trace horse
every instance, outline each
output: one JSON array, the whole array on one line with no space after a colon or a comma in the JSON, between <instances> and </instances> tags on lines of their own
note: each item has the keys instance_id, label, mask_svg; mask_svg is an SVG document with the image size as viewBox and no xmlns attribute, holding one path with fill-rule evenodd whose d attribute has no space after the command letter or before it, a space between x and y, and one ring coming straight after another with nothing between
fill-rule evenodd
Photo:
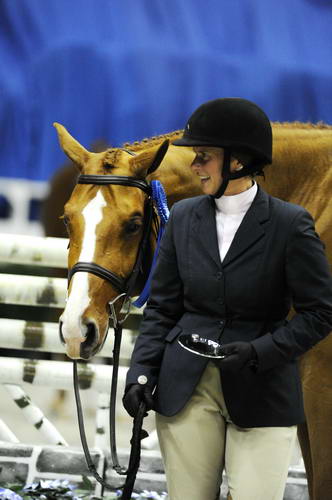
<instances>
[{"instance_id":1,"label":"horse","mask_svg":"<svg viewBox=\"0 0 332 500\"><path fill-rule=\"evenodd\" d=\"M144 217L147 195L143 190L132 185L110 184L99 185L89 183L76 185L64 209L63 219L68 231L70 242L68 261L69 269L73 268L78 261L92 262L111 270L124 282L130 275L135 263L144 228ZM332 125L294 123L272 123L274 159L273 164L265 168L265 177L257 182L270 194L305 207L315 219L317 231L325 244L328 257L332 263L332 234L331 230L332 202L328 195L332 190L331 148ZM111 148L99 153L93 153L87 150L60 124L55 124L62 149L78 167L82 176L112 176L134 178L144 182L158 180L163 184L170 208L177 200L201 194L200 181L188 168L194 157L192 149L173 146L171 142L182 135L181 130L131 144L126 144L121 148ZM330 335L304 355L299 362L302 379L306 419L306 423L298 427L298 434L307 473L308 487L311 500L329 500L331 495L332 444L328 438L332 433L332 404L331 380L332 352L332 336ZM60 319L61 337L69 357L88 359L101 349L106 339L108 322L109 304L120 298L119 289L99 275L84 273L79 269L72 277L69 285L67 305ZM150 250L155 249L156 233L154 226L150 233ZM136 283L134 294L138 294L143 286L144 272ZM118 314L121 307L121 300L115 305ZM166 154L165 141L169 141L170 145ZM145 257L150 264L151 253Z\"/></svg>"}]
</instances>

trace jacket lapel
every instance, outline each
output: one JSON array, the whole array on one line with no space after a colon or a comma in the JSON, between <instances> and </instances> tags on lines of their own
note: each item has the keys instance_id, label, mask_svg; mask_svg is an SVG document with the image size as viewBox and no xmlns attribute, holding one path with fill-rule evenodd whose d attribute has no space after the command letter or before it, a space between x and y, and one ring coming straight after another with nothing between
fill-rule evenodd
<instances>
[{"instance_id":1,"label":"jacket lapel","mask_svg":"<svg viewBox=\"0 0 332 500\"><path fill-rule=\"evenodd\" d=\"M231 245L222 263L220 259L217 235L216 227L215 208L215 201L209 196L204 196L196 209L194 216L194 220L192 229L195 237L205 249L219 268L227 266L231 262L239 256L265 235L264 224L269 218L269 197L258 185L258 191L256 196L240 225L235 235Z\"/></svg>"},{"instance_id":2,"label":"jacket lapel","mask_svg":"<svg viewBox=\"0 0 332 500\"><path fill-rule=\"evenodd\" d=\"M192 228L195 239L203 246L205 250L211 257L219 268L222 266L220 258L219 251L216 227L215 211L214 200L208 196L204 196L201 202L196 209L194 216L193 226Z\"/></svg>"},{"instance_id":3,"label":"jacket lapel","mask_svg":"<svg viewBox=\"0 0 332 500\"><path fill-rule=\"evenodd\" d=\"M265 235L263 224L269 217L269 199L267 194L258 186L258 191L254 200L241 223L235 235L231 245L223 261L223 267L224 267L234 260Z\"/></svg>"}]
</instances>

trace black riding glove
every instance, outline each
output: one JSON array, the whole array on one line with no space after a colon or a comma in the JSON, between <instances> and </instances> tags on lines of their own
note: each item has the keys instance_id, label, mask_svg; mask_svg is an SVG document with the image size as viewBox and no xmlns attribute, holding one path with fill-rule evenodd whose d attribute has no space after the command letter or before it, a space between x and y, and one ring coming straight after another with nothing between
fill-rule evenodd
<instances>
[{"instance_id":1,"label":"black riding glove","mask_svg":"<svg viewBox=\"0 0 332 500\"><path fill-rule=\"evenodd\" d=\"M146 385L138 384L139 383L130 385L126 390L123 399L123 405L129 415L134 418L137 415L140 404L143 401L146 405L146 410L148 411L152 409L154 404L153 400L152 391L150 387Z\"/></svg>"},{"instance_id":2,"label":"black riding glove","mask_svg":"<svg viewBox=\"0 0 332 500\"><path fill-rule=\"evenodd\" d=\"M257 354L255 349L250 342L244 342L240 341L227 344L221 347L221 354L225 355L226 357L218 362L219 367L224 371L236 372L244 368L248 364L255 369L257 366Z\"/></svg>"}]
</instances>

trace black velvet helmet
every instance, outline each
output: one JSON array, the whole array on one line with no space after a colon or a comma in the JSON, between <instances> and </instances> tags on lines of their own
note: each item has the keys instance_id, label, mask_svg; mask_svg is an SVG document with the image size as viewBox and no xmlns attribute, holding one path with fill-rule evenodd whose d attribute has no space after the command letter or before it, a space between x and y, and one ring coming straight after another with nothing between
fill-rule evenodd
<instances>
[{"instance_id":1,"label":"black velvet helmet","mask_svg":"<svg viewBox=\"0 0 332 500\"><path fill-rule=\"evenodd\" d=\"M226 188L228 181L259 172L266 165L272 163L272 129L269 119L261 108L251 101L240 98L220 98L205 102L195 110L189 119L184 130L183 137L174 141L173 145L190 147L199 146L220 147L225 149L223 172L223 184L214 197L221 197ZM244 163L244 168L239 172L230 172L230 159L232 155Z\"/></svg>"},{"instance_id":2,"label":"black velvet helmet","mask_svg":"<svg viewBox=\"0 0 332 500\"><path fill-rule=\"evenodd\" d=\"M182 139L174 140L173 144L180 146L210 146L219 147L248 152L252 158L253 163L268 164L272 162L272 132L270 122L264 111L254 103L250 101L240 98L221 98L208 101L198 107L190 117L186 125Z\"/></svg>"}]
</instances>

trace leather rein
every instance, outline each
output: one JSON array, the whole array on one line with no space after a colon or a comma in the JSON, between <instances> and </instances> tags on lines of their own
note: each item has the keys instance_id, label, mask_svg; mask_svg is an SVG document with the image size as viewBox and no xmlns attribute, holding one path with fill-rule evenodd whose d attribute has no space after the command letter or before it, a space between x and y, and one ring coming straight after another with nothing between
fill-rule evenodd
<instances>
[{"instance_id":1,"label":"leather rein","mask_svg":"<svg viewBox=\"0 0 332 500\"><path fill-rule=\"evenodd\" d=\"M110 444L113 467L118 474L127 476L122 495L123 500L130 500L140 460L141 439L147 436L146 431L142 430L142 424L146 411L145 404L141 403L138 413L134 420L132 444L128 470L124 469L119 463L116 446L115 415L116 398L119 362L122 333L122 324L128 315L130 307L130 300L140 272L142 272L143 259L147 252L154 211L151 186L144 180L126 176L104 175L79 175L77 184L110 185L118 185L134 187L142 190L147 196L145 208L142 237L133 269L129 277L125 279L112 271L92 262L78 262L68 271L68 286L73 275L77 272L86 272L91 273L109 282L120 293L110 304L110 325L112 320L115 336L113 354L113 370L111 387L109 420L110 430ZM81 440L88 468L97 481L105 488L114 490L114 486L107 484L97 471L88 448L83 418L82 407L79 392L79 386L76 360L73 360L73 369L74 387L78 419ZM121 321L117 316L114 305L119 298L123 299L122 307L125 303L129 304L127 313ZM133 156L132 151L124 150Z\"/></svg>"}]
</instances>

